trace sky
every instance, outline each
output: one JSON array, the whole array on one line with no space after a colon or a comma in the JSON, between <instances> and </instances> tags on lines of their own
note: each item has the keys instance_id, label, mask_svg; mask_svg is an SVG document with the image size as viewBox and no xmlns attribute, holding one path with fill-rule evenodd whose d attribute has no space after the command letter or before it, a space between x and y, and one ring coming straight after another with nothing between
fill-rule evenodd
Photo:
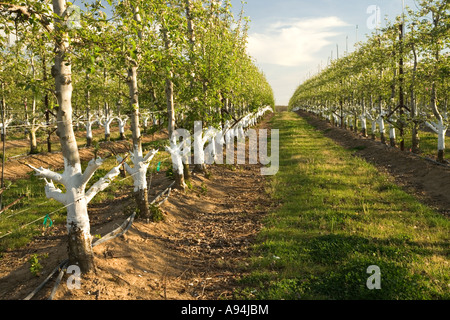
<instances>
[{"instance_id":1,"label":"sky","mask_svg":"<svg viewBox=\"0 0 450 320\"><path fill-rule=\"evenodd\" d=\"M248 53L255 59L258 66L266 76L273 89L277 105L287 105L298 86L308 78L317 73L328 64L330 58L336 59L338 52L340 57L345 54L347 47L349 52L354 51L356 42L365 40L375 29L377 22L382 28L385 24L385 19L394 20L396 16L401 15L404 1L405 6L416 9L416 0L247 0L244 8L245 16L250 18L248 46ZM242 7L241 0L231 0L234 11L237 15Z\"/></svg>"}]
</instances>

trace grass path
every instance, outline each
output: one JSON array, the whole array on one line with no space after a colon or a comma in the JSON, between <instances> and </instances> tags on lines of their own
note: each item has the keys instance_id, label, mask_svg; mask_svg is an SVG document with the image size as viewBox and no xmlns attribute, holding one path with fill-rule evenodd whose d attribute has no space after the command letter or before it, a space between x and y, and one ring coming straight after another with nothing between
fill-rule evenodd
<instances>
[{"instance_id":1,"label":"grass path","mask_svg":"<svg viewBox=\"0 0 450 320\"><path fill-rule=\"evenodd\" d=\"M280 129L280 172L268 180L267 191L282 204L266 218L264 230L260 235L249 263L250 274L241 280L245 288L239 291L238 298L278 300L283 299L402 299L450 299L449 238L449 221L401 190L391 179L363 160L352 156L352 150L346 150L327 138L294 113L281 113L272 119L272 128ZM367 273L368 266L378 266L381 271L381 290L368 290L366 283L371 274Z\"/></svg>"}]
</instances>

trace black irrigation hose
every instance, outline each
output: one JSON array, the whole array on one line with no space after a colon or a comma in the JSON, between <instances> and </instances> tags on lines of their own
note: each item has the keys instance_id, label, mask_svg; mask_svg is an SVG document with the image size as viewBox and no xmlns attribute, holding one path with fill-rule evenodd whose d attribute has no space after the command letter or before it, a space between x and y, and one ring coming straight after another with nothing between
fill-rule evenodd
<instances>
[{"instance_id":1,"label":"black irrigation hose","mask_svg":"<svg viewBox=\"0 0 450 320\"><path fill-rule=\"evenodd\" d=\"M65 271L66 267L67 269L68 262L66 262L61 268L60 272L56 280L56 282L53 288L49 298L47 299L49 300L53 300L54 296L56 293L58 287L64 275Z\"/></svg>"},{"instance_id":2,"label":"black irrigation hose","mask_svg":"<svg viewBox=\"0 0 450 320\"><path fill-rule=\"evenodd\" d=\"M60 270L60 272L57 278L56 282L48 299L52 300L63 277L65 268L66 268L68 263L68 259L66 259L57 266L38 287L29 294L24 300L29 300L44 287L46 283L50 280L57 271ZM114 230L92 244L92 247L94 247L117 237L124 234L128 231L132 224L137 213L133 213L120 227Z\"/></svg>"},{"instance_id":3,"label":"black irrigation hose","mask_svg":"<svg viewBox=\"0 0 450 320\"><path fill-rule=\"evenodd\" d=\"M45 285L52 277L58 270L64 268L64 266L68 263L68 259L66 259L57 266L47 277L41 284L26 297L25 296L24 300L29 300L38 292L42 289Z\"/></svg>"},{"instance_id":4,"label":"black irrigation hose","mask_svg":"<svg viewBox=\"0 0 450 320\"><path fill-rule=\"evenodd\" d=\"M131 226L135 218L136 214L137 213L133 213L128 219L126 219L124 223L116 229L106 235L92 244L92 247L96 247L96 246L113 239L126 233Z\"/></svg>"}]
</instances>

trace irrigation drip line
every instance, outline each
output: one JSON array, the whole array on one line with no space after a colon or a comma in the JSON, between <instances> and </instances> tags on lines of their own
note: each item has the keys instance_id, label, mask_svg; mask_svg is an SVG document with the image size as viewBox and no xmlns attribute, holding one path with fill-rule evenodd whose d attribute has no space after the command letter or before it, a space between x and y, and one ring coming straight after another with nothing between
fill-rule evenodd
<instances>
[{"instance_id":1,"label":"irrigation drip line","mask_svg":"<svg viewBox=\"0 0 450 320\"><path fill-rule=\"evenodd\" d=\"M15 232L25 228L30 225L38 221L45 219L46 217L50 217L50 215L52 215L66 208L75 203L76 202L73 202L58 209L41 217L34 220L28 223L21 226L17 229L13 231L11 231L2 236L0 236L0 240L1 239Z\"/></svg>"},{"instance_id":2,"label":"irrigation drip line","mask_svg":"<svg viewBox=\"0 0 450 320\"><path fill-rule=\"evenodd\" d=\"M27 296L23 299L25 300L29 300L38 292L42 289L45 285L52 277L56 272L62 268L68 263L68 259L66 259L57 266L47 277L40 285Z\"/></svg>"},{"instance_id":3,"label":"irrigation drip line","mask_svg":"<svg viewBox=\"0 0 450 320\"><path fill-rule=\"evenodd\" d=\"M157 204L157 206L159 206L164 202L165 202L170 195L172 188L175 184L175 181L174 181L163 191L158 195L155 198L150 204L151 205L155 204L161 197L167 193L168 194L166 198L162 201Z\"/></svg>"},{"instance_id":4,"label":"irrigation drip line","mask_svg":"<svg viewBox=\"0 0 450 320\"><path fill-rule=\"evenodd\" d=\"M55 293L56 295L57 289L63 277L68 264L68 261L65 261L65 263L62 263L60 269L59 269L60 271L55 283L55 284L49 297L48 300L53 300Z\"/></svg>"},{"instance_id":5,"label":"irrigation drip line","mask_svg":"<svg viewBox=\"0 0 450 320\"><path fill-rule=\"evenodd\" d=\"M134 221L136 214L137 213L133 213L129 218L125 220L123 224L116 229L104 236L99 239L92 244L92 247L95 247L105 242L109 241L122 235L126 233L129 229Z\"/></svg>"}]
</instances>

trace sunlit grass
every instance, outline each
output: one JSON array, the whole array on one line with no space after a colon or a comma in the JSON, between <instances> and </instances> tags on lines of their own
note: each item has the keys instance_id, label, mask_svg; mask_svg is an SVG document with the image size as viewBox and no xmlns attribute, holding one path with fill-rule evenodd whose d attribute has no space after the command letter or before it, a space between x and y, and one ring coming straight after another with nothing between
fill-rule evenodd
<instances>
[{"instance_id":1,"label":"sunlit grass","mask_svg":"<svg viewBox=\"0 0 450 320\"><path fill-rule=\"evenodd\" d=\"M267 189L273 198L282 201L282 206L267 217L264 230L260 234L250 261L249 275L241 281L246 288L237 293L238 298L264 299L449 299L449 270L448 247L449 221L400 189L390 178L362 159L352 156L350 151L338 146L293 113L285 113L275 116L271 127L280 129L280 172L269 180ZM366 286L367 268L372 265L380 266L382 274L382 290L369 290Z\"/></svg>"}]
</instances>

